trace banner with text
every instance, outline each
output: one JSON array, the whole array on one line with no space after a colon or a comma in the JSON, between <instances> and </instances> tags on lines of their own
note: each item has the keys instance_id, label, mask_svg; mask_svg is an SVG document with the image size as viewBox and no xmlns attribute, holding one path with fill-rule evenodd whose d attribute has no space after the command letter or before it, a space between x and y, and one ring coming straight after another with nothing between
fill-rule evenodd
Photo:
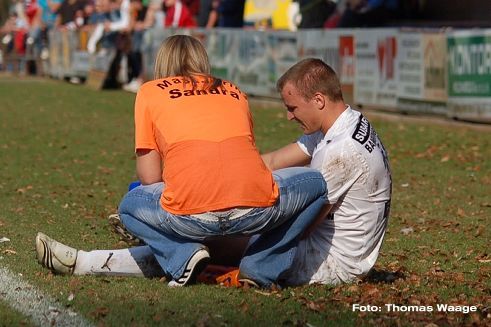
<instances>
[{"instance_id":1,"label":"banner with text","mask_svg":"<svg viewBox=\"0 0 491 327\"><path fill-rule=\"evenodd\" d=\"M360 30L355 32L355 54L356 62L355 67L354 98L355 104L388 108L396 108L397 102L397 72L398 54L397 43L398 31L395 29L372 29L368 30Z\"/></svg>"},{"instance_id":2,"label":"banner with text","mask_svg":"<svg viewBox=\"0 0 491 327\"><path fill-rule=\"evenodd\" d=\"M485 121L491 121L491 30L484 30L480 31L464 31L452 32L448 34L447 42L448 64L448 72L449 116L458 118Z\"/></svg>"},{"instance_id":3,"label":"banner with text","mask_svg":"<svg viewBox=\"0 0 491 327\"><path fill-rule=\"evenodd\" d=\"M398 50L399 48L398 93L397 106L401 111L408 112L420 112L438 114L446 114L447 109L446 106L447 97L446 90L446 38L445 34L439 33L401 32L398 38Z\"/></svg>"}]
</instances>

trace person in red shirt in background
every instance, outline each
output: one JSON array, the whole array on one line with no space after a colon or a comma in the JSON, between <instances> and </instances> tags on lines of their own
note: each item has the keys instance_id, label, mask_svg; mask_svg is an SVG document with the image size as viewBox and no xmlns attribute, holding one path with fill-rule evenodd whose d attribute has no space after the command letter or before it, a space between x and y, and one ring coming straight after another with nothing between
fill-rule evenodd
<instances>
[{"instance_id":1,"label":"person in red shirt in background","mask_svg":"<svg viewBox=\"0 0 491 327\"><path fill-rule=\"evenodd\" d=\"M187 6L191 13L191 14L195 19L196 21L200 10L200 0L181 0L183 4Z\"/></svg>"},{"instance_id":2,"label":"person in red shirt in background","mask_svg":"<svg viewBox=\"0 0 491 327\"><path fill-rule=\"evenodd\" d=\"M185 28L192 27L197 27L197 23L194 18L190 10L182 1L178 0L164 0L163 3L165 14L164 27L181 27Z\"/></svg>"}]
</instances>

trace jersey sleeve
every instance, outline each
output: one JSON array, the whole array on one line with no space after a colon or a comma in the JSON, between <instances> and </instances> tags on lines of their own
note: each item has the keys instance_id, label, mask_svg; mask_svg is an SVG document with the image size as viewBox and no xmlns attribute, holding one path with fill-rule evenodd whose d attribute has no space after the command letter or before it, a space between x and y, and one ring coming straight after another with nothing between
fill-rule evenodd
<instances>
[{"instance_id":1,"label":"jersey sleeve","mask_svg":"<svg viewBox=\"0 0 491 327\"><path fill-rule=\"evenodd\" d=\"M154 135L154 125L151 119L150 107L149 109L146 98L144 95L144 88L140 88L137 94L135 102L135 114L134 112L135 120L135 151L141 149L145 149L158 150L158 149Z\"/></svg>"},{"instance_id":2,"label":"jersey sleeve","mask_svg":"<svg viewBox=\"0 0 491 327\"><path fill-rule=\"evenodd\" d=\"M346 141L341 144L330 147L330 151L325 153L321 169L321 173L326 181L328 190L328 201L331 205L337 203L364 173L368 169L367 165L362 156L359 155L355 150L351 141Z\"/></svg>"}]
</instances>

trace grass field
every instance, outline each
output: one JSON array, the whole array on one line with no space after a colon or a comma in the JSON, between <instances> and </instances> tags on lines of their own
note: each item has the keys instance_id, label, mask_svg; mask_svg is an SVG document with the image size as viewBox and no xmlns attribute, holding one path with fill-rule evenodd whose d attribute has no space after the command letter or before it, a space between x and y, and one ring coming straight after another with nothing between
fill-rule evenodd
<instances>
[{"instance_id":1,"label":"grass field","mask_svg":"<svg viewBox=\"0 0 491 327\"><path fill-rule=\"evenodd\" d=\"M80 277L54 276L35 261L34 239L38 230L80 249L125 247L107 223L107 216L115 212L129 182L135 179L133 149L133 107L134 95L115 91L98 92L86 88L53 81L22 80L0 77L0 191L1 197L0 236L11 240L0 244L0 267L5 267L96 324L111 326L193 325L200 326L346 326L361 325L446 326L491 324L491 256L489 219L491 215L491 158L490 129L475 130L471 128L399 121L372 120L389 152L394 180L392 208L388 231L375 272L368 281L342 286L312 286L269 292L250 289L231 289L207 285L197 285L182 289L170 289L159 279ZM294 141L300 132L296 125L287 121L282 110L272 109L253 109L258 147L264 152ZM12 310L0 293L0 326L30 324L29 319ZM437 304L477 306L477 311L468 314L437 311ZM395 312L387 310L386 303L402 306L431 306L434 312ZM352 311L352 304L380 306L383 310L375 313Z\"/></svg>"}]
</instances>

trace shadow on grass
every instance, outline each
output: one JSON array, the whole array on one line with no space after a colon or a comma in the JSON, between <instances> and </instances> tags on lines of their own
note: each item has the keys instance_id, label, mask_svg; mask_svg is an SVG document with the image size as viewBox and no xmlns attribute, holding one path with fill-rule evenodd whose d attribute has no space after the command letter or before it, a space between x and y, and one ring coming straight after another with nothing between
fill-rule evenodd
<instances>
[{"instance_id":1,"label":"shadow on grass","mask_svg":"<svg viewBox=\"0 0 491 327\"><path fill-rule=\"evenodd\" d=\"M372 268L367 275L363 280L363 282L370 283L378 284L381 283L392 283L399 279L403 279L403 281L406 277L405 273L401 270L398 270L394 272L381 269Z\"/></svg>"}]
</instances>

